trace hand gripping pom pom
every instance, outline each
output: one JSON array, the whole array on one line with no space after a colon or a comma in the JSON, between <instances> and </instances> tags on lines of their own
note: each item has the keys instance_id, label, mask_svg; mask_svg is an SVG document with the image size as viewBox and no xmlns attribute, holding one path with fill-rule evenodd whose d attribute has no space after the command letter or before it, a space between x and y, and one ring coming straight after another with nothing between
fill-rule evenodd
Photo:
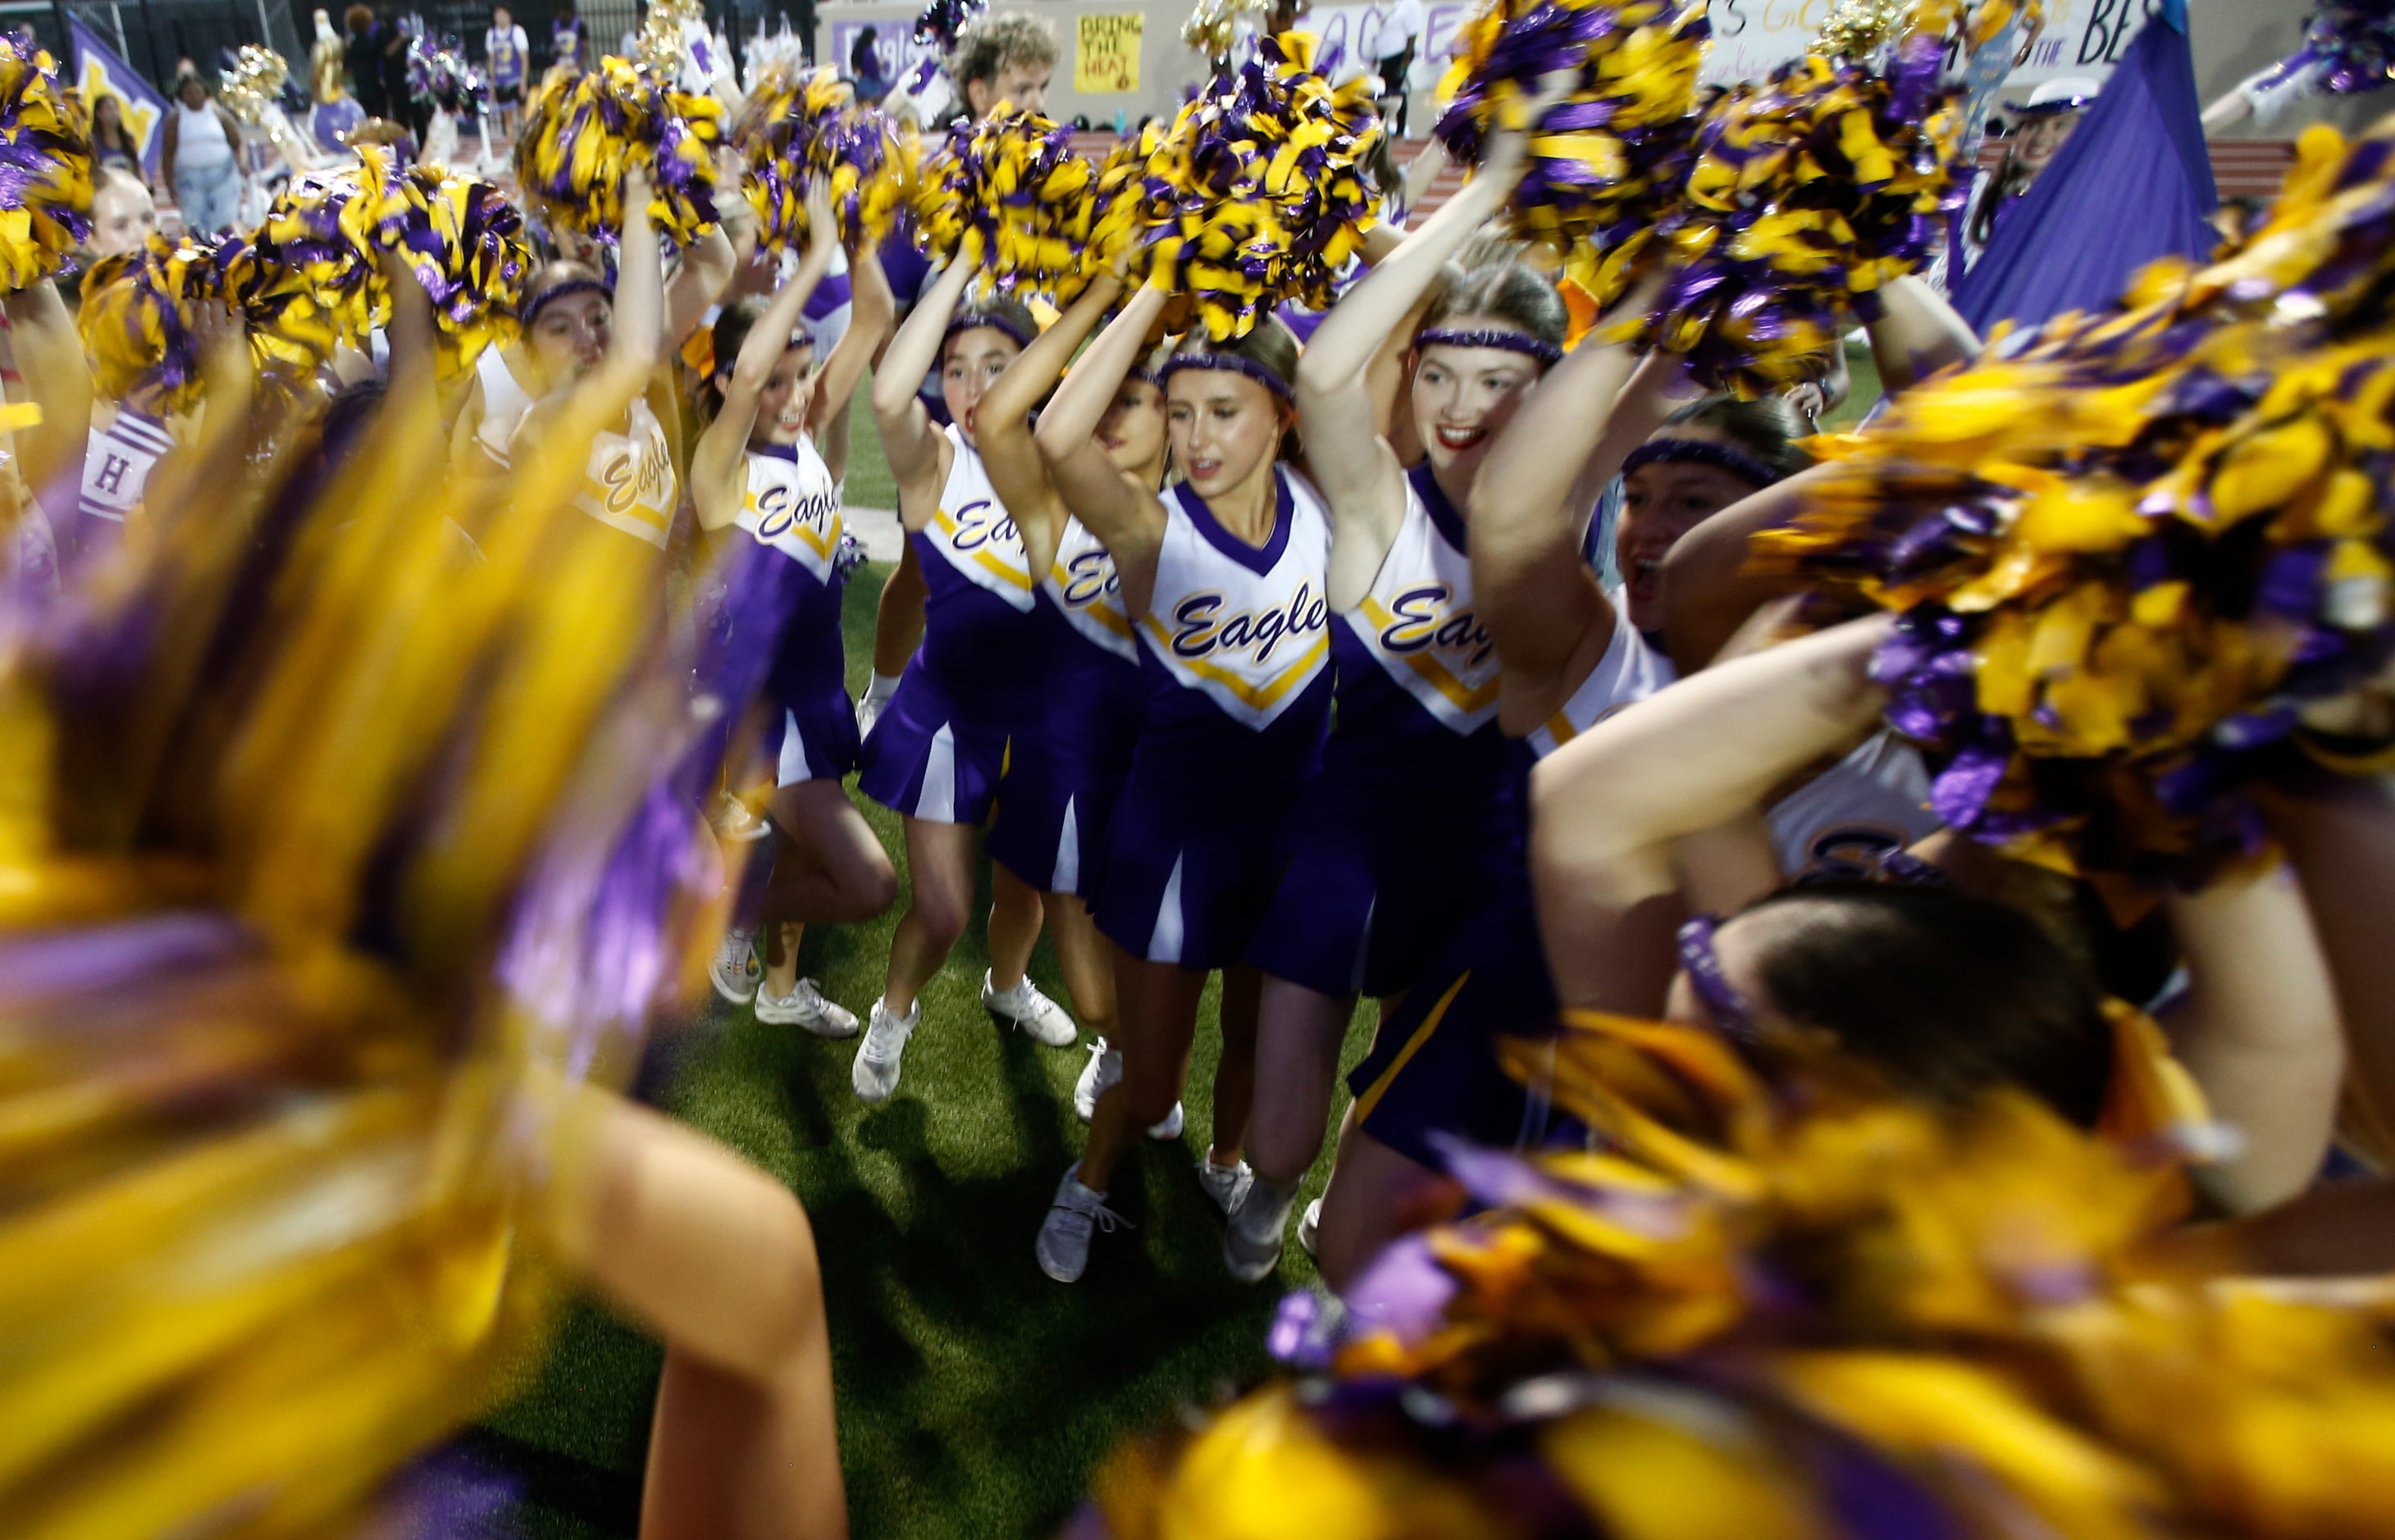
<instances>
[{"instance_id":1,"label":"hand gripping pom pom","mask_svg":"<svg viewBox=\"0 0 2395 1540\"><path fill-rule=\"evenodd\" d=\"M518 332L516 315L533 263L521 215L494 185L419 165L394 173L378 149L361 149L359 212L365 235L377 250L395 253L408 265L430 299L435 319L438 368L444 382L464 378L485 348L513 340ZM375 306L377 313L388 313L388 299Z\"/></svg>"},{"instance_id":2,"label":"hand gripping pom pom","mask_svg":"<svg viewBox=\"0 0 2395 1540\"><path fill-rule=\"evenodd\" d=\"M211 237L187 235L175 241L154 233L143 247L99 259L86 272L76 321L98 395L159 418L188 411L197 404L201 394L201 306L223 306L223 265L240 247Z\"/></svg>"},{"instance_id":3,"label":"hand gripping pom pom","mask_svg":"<svg viewBox=\"0 0 2395 1540\"><path fill-rule=\"evenodd\" d=\"M1659 235L1669 283L1654 324L1657 344L1687 358L1700 382L1751 400L1823 376L1850 312L1868 309L1877 290L1924 265L1942 234L1942 217L1960 199L1952 166L1962 125L1938 79L1943 45L1938 33L1914 30L1899 39L1884 67L1815 53L1783 65L1766 81L1733 87L1702 117L1685 201Z\"/></svg>"},{"instance_id":4,"label":"hand gripping pom pom","mask_svg":"<svg viewBox=\"0 0 2395 1540\"><path fill-rule=\"evenodd\" d=\"M1528 165L1508 217L1516 234L1547 245L1564 258L1564 270L1604 308L1619 296L1684 183L1689 163L1695 86L1709 31L1703 0L1498 0L1473 15L1460 29L1458 53L1439 90L1449 104L1435 131L1454 158L1476 165L1492 128L1532 127ZM1561 71L1574 72L1572 89L1533 126L1519 120L1548 77Z\"/></svg>"},{"instance_id":5,"label":"hand gripping pom pom","mask_svg":"<svg viewBox=\"0 0 2395 1540\"><path fill-rule=\"evenodd\" d=\"M346 171L297 178L271 204L265 220L224 259L225 295L244 318L258 362L269 373L302 374L324 365L340 343L364 349L372 328L388 319L388 296L382 289L374 254L375 200L361 197L359 173ZM378 158L384 152L376 147L362 147L361 154Z\"/></svg>"},{"instance_id":6,"label":"hand gripping pom pom","mask_svg":"<svg viewBox=\"0 0 2395 1540\"><path fill-rule=\"evenodd\" d=\"M622 227L621 188L628 169L642 169L652 183L651 216L668 241L685 246L715 228L716 148L721 138L721 107L712 99L668 89L629 61L610 56L590 72L546 83L526 108L524 125L516 143L514 164L520 188L541 204L545 217L555 226L612 242Z\"/></svg>"},{"instance_id":7,"label":"hand gripping pom pom","mask_svg":"<svg viewBox=\"0 0 2395 1540\"><path fill-rule=\"evenodd\" d=\"M920 243L926 253L943 263L960 259L975 262L1001 283L1047 293L1076 292L1087 276L1078 271L1093 213L1089 199L1096 176L1089 163L1071 150L1071 128L1033 113L1003 113L952 128L947 144L927 163L916 201Z\"/></svg>"},{"instance_id":8,"label":"hand gripping pom pom","mask_svg":"<svg viewBox=\"0 0 2395 1540\"><path fill-rule=\"evenodd\" d=\"M94 166L86 111L59 79L52 58L20 35L0 35L0 286L17 291L58 273L90 232Z\"/></svg>"},{"instance_id":9,"label":"hand gripping pom pom","mask_svg":"<svg viewBox=\"0 0 2395 1540\"><path fill-rule=\"evenodd\" d=\"M1324 309L1333 301L1336 277L1375 219L1375 199L1356 163L1382 131L1369 75L1355 75L1336 86L1312 67L1314 37L1294 33L1260 41L1256 55L1234 75L1215 81L1185 104L1148 162L1138 269L1146 272L1162 264L1174 288L1191 297L1196 320L1217 341L1243 335L1283 298Z\"/></svg>"},{"instance_id":10,"label":"hand gripping pom pom","mask_svg":"<svg viewBox=\"0 0 2395 1540\"><path fill-rule=\"evenodd\" d=\"M842 243L853 247L877 244L893 230L915 193L918 143L879 110L855 106L853 89L828 65L802 77L777 71L761 80L734 125L732 140L747 168L744 191L760 220L760 243L777 252L807 240L804 203L809 178L822 176L827 183Z\"/></svg>"},{"instance_id":11,"label":"hand gripping pom pom","mask_svg":"<svg viewBox=\"0 0 2395 1540\"><path fill-rule=\"evenodd\" d=\"M2273 216L2246 247L2204 270L2166 263L2147 270L2123 310L2067 317L1899 397L1886 421L1839 447L1840 467L1795 527L1759 538L1761 557L1903 614L1874 670L1892 691L1888 721L1936 755L1933 803L1948 823L2028 860L2099 875L2194 881L2266 846L2247 786L2308 764L2381 759L2385 743L2324 748L2307 722L2322 705L2367 698L2395 646L2395 539L2387 527L2386 403L2395 397L2395 334L2383 309L2395 130L2385 124L2346 154L2330 130L2314 132Z\"/></svg>"}]
</instances>

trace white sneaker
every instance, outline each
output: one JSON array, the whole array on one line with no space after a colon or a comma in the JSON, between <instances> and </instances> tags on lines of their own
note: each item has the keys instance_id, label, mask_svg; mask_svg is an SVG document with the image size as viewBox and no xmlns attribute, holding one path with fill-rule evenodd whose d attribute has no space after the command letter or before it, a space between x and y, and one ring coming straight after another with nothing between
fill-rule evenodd
<instances>
[{"instance_id":1,"label":"white sneaker","mask_svg":"<svg viewBox=\"0 0 2395 1540\"><path fill-rule=\"evenodd\" d=\"M761 1023L798 1026L816 1036L830 1039L846 1038L857 1033L859 1022L853 1013L824 996L814 979L801 978L787 996L777 996L761 986L755 1001L755 1017Z\"/></svg>"},{"instance_id":2,"label":"white sneaker","mask_svg":"<svg viewBox=\"0 0 2395 1540\"><path fill-rule=\"evenodd\" d=\"M1298 1243L1310 1257L1318 1256L1317 1248L1318 1228L1323 1204L1322 1198L1317 1197L1310 1202L1301 1217L1296 1231Z\"/></svg>"},{"instance_id":3,"label":"white sneaker","mask_svg":"<svg viewBox=\"0 0 2395 1540\"><path fill-rule=\"evenodd\" d=\"M1065 1174L1035 1244L1035 1255L1043 1272L1059 1283L1076 1283L1085 1270L1093 1230L1100 1229L1109 1232L1129 1222L1105 1206L1104 1195L1087 1188L1078 1181L1078 1162Z\"/></svg>"},{"instance_id":4,"label":"white sneaker","mask_svg":"<svg viewBox=\"0 0 2395 1540\"><path fill-rule=\"evenodd\" d=\"M1086 1125L1093 1118L1096 1102L1107 1088L1119 1082L1122 1073L1120 1053L1109 1047L1106 1039L1100 1037L1087 1045L1091 1061L1081 1071L1074 1090L1074 1105L1078 1117Z\"/></svg>"},{"instance_id":5,"label":"white sneaker","mask_svg":"<svg viewBox=\"0 0 2395 1540\"><path fill-rule=\"evenodd\" d=\"M1120 1081L1122 1071L1120 1053L1110 1048L1103 1037L1088 1045L1091 1059L1077 1081L1074 1096L1076 1114L1086 1124L1093 1119L1095 1103L1107 1088ZM1177 1101L1167 1116L1147 1129L1149 1139L1167 1143L1180 1138L1185 1125L1184 1105Z\"/></svg>"},{"instance_id":6,"label":"white sneaker","mask_svg":"<svg viewBox=\"0 0 2395 1540\"><path fill-rule=\"evenodd\" d=\"M1284 1245L1284 1233L1297 1190L1294 1183L1285 1188L1259 1179L1249 1182L1226 1231L1224 1245L1224 1264L1234 1277L1244 1283L1259 1283L1277 1267Z\"/></svg>"},{"instance_id":7,"label":"white sneaker","mask_svg":"<svg viewBox=\"0 0 2395 1540\"><path fill-rule=\"evenodd\" d=\"M1227 1217L1238 1207L1253 1181L1253 1171L1243 1159L1229 1168L1216 1165L1211 1158L1211 1147L1197 1161L1198 1174L1201 1186Z\"/></svg>"},{"instance_id":8,"label":"white sneaker","mask_svg":"<svg viewBox=\"0 0 2395 1540\"><path fill-rule=\"evenodd\" d=\"M763 971L754 953L755 932L733 928L727 931L710 968L710 981L717 994L730 1004L746 1005L757 996Z\"/></svg>"},{"instance_id":9,"label":"white sneaker","mask_svg":"<svg viewBox=\"0 0 2395 1540\"><path fill-rule=\"evenodd\" d=\"M1044 1046L1067 1046L1078 1041L1078 1030L1069 1014L1042 993L1026 976L1007 992L995 991L990 972L986 971L981 998L986 1008L1006 1020Z\"/></svg>"},{"instance_id":10,"label":"white sneaker","mask_svg":"<svg viewBox=\"0 0 2395 1540\"><path fill-rule=\"evenodd\" d=\"M739 797L728 791L719 792L713 825L718 835L730 841L746 844L761 840L772 832L770 823L759 816Z\"/></svg>"},{"instance_id":11,"label":"white sneaker","mask_svg":"<svg viewBox=\"0 0 2395 1540\"><path fill-rule=\"evenodd\" d=\"M871 1008L869 1024L853 1065L852 1083L856 1095L864 1101L875 1104L888 1099L899 1081L901 1058L906 1043L920 1018L920 1000L905 1019L889 1012L881 1000L878 998Z\"/></svg>"},{"instance_id":12,"label":"white sneaker","mask_svg":"<svg viewBox=\"0 0 2395 1540\"><path fill-rule=\"evenodd\" d=\"M887 698L878 698L869 693L856 700L855 716L860 740L868 736L887 703Z\"/></svg>"}]
</instances>

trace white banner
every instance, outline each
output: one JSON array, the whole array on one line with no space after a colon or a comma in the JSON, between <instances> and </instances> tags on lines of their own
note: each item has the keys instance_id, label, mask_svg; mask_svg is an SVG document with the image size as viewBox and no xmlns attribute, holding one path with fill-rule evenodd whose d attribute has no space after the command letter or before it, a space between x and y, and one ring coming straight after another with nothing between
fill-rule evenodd
<instances>
[{"instance_id":1,"label":"white banner","mask_svg":"<svg viewBox=\"0 0 2395 1540\"><path fill-rule=\"evenodd\" d=\"M2058 77L2083 76L2102 80L2116 64L2148 17L2160 11L2163 0L2046 0L2046 23L2026 59L2010 72L2006 87L2025 86ZM1709 84L1762 78L1779 65L1801 55L1833 10L1835 0L1712 0L1713 42L1701 78Z\"/></svg>"}]
</instances>

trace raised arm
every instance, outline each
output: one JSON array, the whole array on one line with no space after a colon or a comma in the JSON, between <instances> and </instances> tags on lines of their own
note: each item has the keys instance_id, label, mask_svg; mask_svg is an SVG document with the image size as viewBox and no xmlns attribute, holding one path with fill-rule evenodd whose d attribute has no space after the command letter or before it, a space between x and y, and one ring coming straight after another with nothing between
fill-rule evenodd
<instances>
[{"instance_id":1,"label":"raised arm","mask_svg":"<svg viewBox=\"0 0 2395 1540\"><path fill-rule=\"evenodd\" d=\"M1101 276L986 389L977 411L977 445L996 492L1024 540L1029 570L1036 576L1050 571L1062 538L1065 511L1034 440L1032 415L1043 396L1053 388L1082 341L1087 338L1122 291L1120 282L1110 273Z\"/></svg>"},{"instance_id":2,"label":"raised arm","mask_svg":"<svg viewBox=\"0 0 2395 1540\"><path fill-rule=\"evenodd\" d=\"M1309 469L1328 503L1334 529L1327 593L1333 611L1345 611L1360 601L1377 574L1403 517L1406 502L1403 467L1381 430L1370 376L1376 356L1442 276L1448 260L1504 207L1527 165L1525 134L1502 130L1490 138L1489 154L1479 173L1330 309L1314 334L1299 365L1295 393Z\"/></svg>"},{"instance_id":3,"label":"raised arm","mask_svg":"<svg viewBox=\"0 0 2395 1540\"><path fill-rule=\"evenodd\" d=\"M2200 1086L2215 1113L2243 1135L2240 1151L2198 1173L2204 1190L2230 1213L2252 1213L2300 1193L2319 1170L2333 1131L2344 1063L2336 996L2302 892L2283 866L2255 873L2230 874L2194 893L2172 893L2165 902L2188 970L2190 987L2162 1016L2175 1052Z\"/></svg>"},{"instance_id":4,"label":"raised arm","mask_svg":"<svg viewBox=\"0 0 2395 1540\"><path fill-rule=\"evenodd\" d=\"M1644 313L1655 290L1647 284L1623 300L1517 409L1484 461L1470 497L1469 531L1475 605L1503 664L1507 731L1520 731L1552 714L1559 701L1549 699L1582 660L1592 665L1609 643L1614 625L1612 608L1581 554L1586 513L1599 488L1669 410L1668 394L1681 378L1675 362L1659 356L1642 366L1629 343L1599 340L1622 318Z\"/></svg>"},{"instance_id":5,"label":"raised arm","mask_svg":"<svg viewBox=\"0 0 2395 1540\"><path fill-rule=\"evenodd\" d=\"M896 309L887 277L870 243L851 251L849 264L852 287L850 325L825 363L811 409L808 431L815 440L835 484L843 480L849 459L848 409L858 385L888 334Z\"/></svg>"},{"instance_id":6,"label":"raised arm","mask_svg":"<svg viewBox=\"0 0 2395 1540\"><path fill-rule=\"evenodd\" d=\"M870 399L889 467L902 487L925 480L937 474L942 437L918 396L920 384L937 362L947 328L975 266L961 251L918 302L889 344L876 372Z\"/></svg>"},{"instance_id":7,"label":"raised arm","mask_svg":"<svg viewBox=\"0 0 2395 1540\"><path fill-rule=\"evenodd\" d=\"M1935 288L1918 276L1907 275L1879 292L1879 315L1865 327L1885 393L1894 395L1944 368L1978 355L1982 344L1971 326Z\"/></svg>"},{"instance_id":8,"label":"raised arm","mask_svg":"<svg viewBox=\"0 0 2395 1540\"><path fill-rule=\"evenodd\" d=\"M738 259L733 228L746 223L748 217L747 200L735 196L725 200L724 224L686 247L673 278L664 285L663 335L668 347L678 348L703 321L707 311L721 296L734 273Z\"/></svg>"},{"instance_id":9,"label":"raised arm","mask_svg":"<svg viewBox=\"0 0 2395 1540\"><path fill-rule=\"evenodd\" d=\"M1878 615L1722 665L1600 721L1540 763L1532 777L1531 866L1542 938L1564 1003L1633 1013L1655 1013L1674 967L1671 932L1680 917L1673 844L1751 811L1790 773L1846 745L1877 720L1885 693L1868 678L1868 662L1892 622Z\"/></svg>"},{"instance_id":10,"label":"raised arm","mask_svg":"<svg viewBox=\"0 0 2395 1540\"><path fill-rule=\"evenodd\" d=\"M731 525L738 515L744 494L745 450L753 432L759 400L801 322L804 305L829 268L835 247L827 192L819 178L808 187L807 203L814 236L795 275L779 289L744 339L730 374L720 410L700 435L694 451L691 474L692 494L700 525L710 532Z\"/></svg>"},{"instance_id":11,"label":"raised arm","mask_svg":"<svg viewBox=\"0 0 2395 1540\"><path fill-rule=\"evenodd\" d=\"M1165 516L1156 493L1119 469L1094 439L1094 430L1124 378L1147 346L1147 339L1171 296L1170 289L1153 281L1123 306L1058 388L1035 432L1035 441L1064 504L1106 548L1115 560L1128 612L1135 618L1145 614L1153 589L1157 559L1165 531Z\"/></svg>"},{"instance_id":12,"label":"raised arm","mask_svg":"<svg viewBox=\"0 0 2395 1540\"><path fill-rule=\"evenodd\" d=\"M624 225L619 239L619 271L612 306L612 337L602 367L610 390L620 392L627 402L643 389L663 358L665 311L660 244L650 216L650 185L644 174L630 172L626 177Z\"/></svg>"},{"instance_id":13,"label":"raised arm","mask_svg":"<svg viewBox=\"0 0 2395 1540\"><path fill-rule=\"evenodd\" d=\"M49 486L54 478L73 473L81 464L87 446L93 391L88 363L72 318L54 283L39 282L7 296L6 306L14 353L31 397L42 407L43 422L15 434L22 454L25 484L38 493Z\"/></svg>"}]
</instances>

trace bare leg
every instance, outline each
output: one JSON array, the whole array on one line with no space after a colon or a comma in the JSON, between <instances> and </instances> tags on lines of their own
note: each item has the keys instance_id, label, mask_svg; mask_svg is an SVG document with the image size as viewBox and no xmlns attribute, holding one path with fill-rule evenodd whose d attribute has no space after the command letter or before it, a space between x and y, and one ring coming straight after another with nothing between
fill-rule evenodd
<instances>
[{"instance_id":1,"label":"bare leg","mask_svg":"<svg viewBox=\"0 0 2395 1540\"><path fill-rule=\"evenodd\" d=\"M716 1142L647 1110L609 1096L601 1101L589 1201L549 1216L552 1248L610 1301L662 1336L668 1345L644 1485L641 1533L644 1540L836 1540L848 1533L838 1453L827 1333L816 1251L806 1214L790 1192Z\"/></svg>"},{"instance_id":2,"label":"bare leg","mask_svg":"<svg viewBox=\"0 0 2395 1540\"><path fill-rule=\"evenodd\" d=\"M765 958L763 977L763 991L772 997L786 998L795 991L798 978L798 956L805 929L803 923L774 922L764 927Z\"/></svg>"},{"instance_id":3,"label":"bare leg","mask_svg":"<svg viewBox=\"0 0 2395 1540\"><path fill-rule=\"evenodd\" d=\"M1459 1183L1419 1165L1355 1125L1352 1107L1342 1124L1334 1173L1324 1196L1316 1233L1316 1257L1322 1277L1335 1291L1346 1288L1389 1242L1409 1231L1454 1215L1464 1197Z\"/></svg>"},{"instance_id":4,"label":"bare leg","mask_svg":"<svg viewBox=\"0 0 2395 1540\"><path fill-rule=\"evenodd\" d=\"M1241 1157L1250 1130L1256 1088L1256 1054L1262 975L1252 967L1242 966L1224 969L1220 1019L1223 1045L1214 1082L1212 1157L1218 1165L1234 1165Z\"/></svg>"},{"instance_id":5,"label":"bare leg","mask_svg":"<svg viewBox=\"0 0 2395 1540\"><path fill-rule=\"evenodd\" d=\"M1205 973L1129 957L1118 953L1117 987L1121 1011L1123 1077L1099 1098L1078 1178L1082 1185L1101 1193L1107 1191L1115 1163L1142 1137L1144 1130L1165 1117L1181 1096Z\"/></svg>"},{"instance_id":6,"label":"bare leg","mask_svg":"<svg viewBox=\"0 0 2395 1540\"><path fill-rule=\"evenodd\" d=\"M900 675L920 646L924 627L928 586L911 541L904 546L900 561L883 587L878 604L872 660L874 673L894 678Z\"/></svg>"},{"instance_id":7,"label":"bare leg","mask_svg":"<svg viewBox=\"0 0 2395 1540\"><path fill-rule=\"evenodd\" d=\"M1116 949L1096 928L1088 906L1076 895L1052 893L1042 896L1050 934L1078 1023L1093 1035L1112 1039L1117 1028Z\"/></svg>"},{"instance_id":8,"label":"bare leg","mask_svg":"<svg viewBox=\"0 0 2395 1540\"><path fill-rule=\"evenodd\" d=\"M1042 896L1001 865L993 867L993 900L988 918L987 938L992 988L1004 992L1021 983L1043 920Z\"/></svg>"},{"instance_id":9,"label":"bare leg","mask_svg":"<svg viewBox=\"0 0 2395 1540\"><path fill-rule=\"evenodd\" d=\"M1340 1049L1354 1009L1354 1000L1335 998L1278 978L1265 978L1262 984L1256 1060L1251 1163L1259 1178L1277 1184L1294 1184L1303 1177L1320 1151L1327 1127Z\"/></svg>"},{"instance_id":10,"label":"bare leg","mask_svg":"<svg viewBox=\"0 0 2395 1540\"><path fill-rule=\"evenodd\" d=\"M939 969L966 926L972 897L977 831L973 825L933 823L910 817L905 820L905 835L913 886L911 902L893 937L883 998L885 1007L901 1018L912 1011L920 990Z\"/></svg>"},{"instance_id":11,"label":"bare leg","mask_svg":"<svg viewBox=\"0 0 2395 1540\"><path fill-rule=\"evenodd\" d=\"M895 901L896 875L888 855L838 781L816 780L776 788L771 801L773 823L788 840L778 848L774 874L765 898L764 914L770 919L802 922L855 923L880 915Z\"/></svg>"}]
</instances>

